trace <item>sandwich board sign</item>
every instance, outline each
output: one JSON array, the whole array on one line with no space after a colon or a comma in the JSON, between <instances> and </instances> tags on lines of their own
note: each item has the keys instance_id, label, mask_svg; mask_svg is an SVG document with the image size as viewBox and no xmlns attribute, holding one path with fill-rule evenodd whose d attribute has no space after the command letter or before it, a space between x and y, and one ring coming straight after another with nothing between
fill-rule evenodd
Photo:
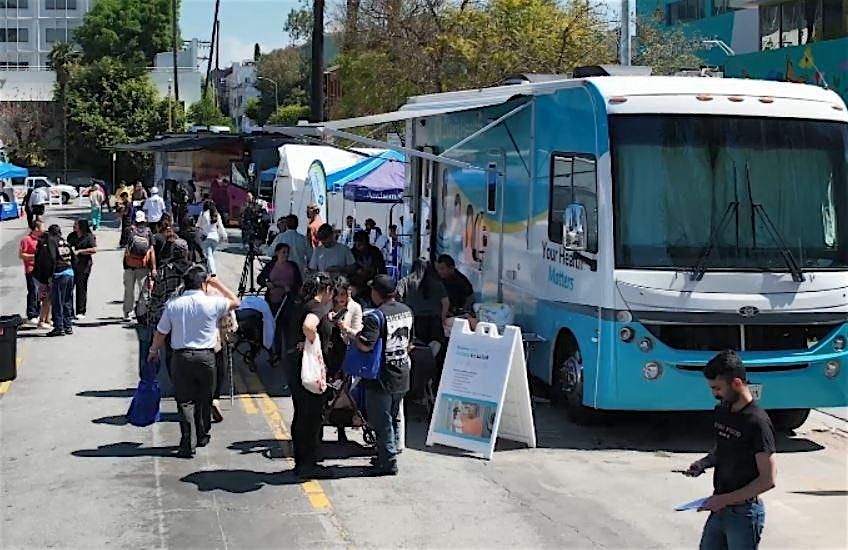
<instances>
[{"instance_id":1,"label":"sandwich board sign","mask_svg":"<svg viewBox=\"0 0 848 550\"><path fill-rule=\"evenodd\" d=\"M453 325L444 368L428 433L426 445L440 444L479 453L491 461L498 437L525 443L532 448L536 446L535 430L520 328L508 325L501 336L494 324L480 322L473 332L465 319L457 319Z\"/></svg>"}]
</instances>

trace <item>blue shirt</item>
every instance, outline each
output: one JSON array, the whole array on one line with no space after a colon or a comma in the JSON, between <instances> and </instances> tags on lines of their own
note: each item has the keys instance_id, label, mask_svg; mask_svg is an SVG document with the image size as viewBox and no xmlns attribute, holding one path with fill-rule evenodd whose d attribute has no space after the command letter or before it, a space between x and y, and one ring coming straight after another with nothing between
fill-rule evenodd
<instances>
[{"instance_id":1,"label":"blue shirt","mask_svg":"<svg viewBox=\"0 0 848 550\"><path fill-rule=\"evenodd\" d=\"M171 345L174 350L185 349L212 349L216 346L218 330L217 323L229 310L229 300L219 296L209 296L200 290L191 290L178 297L171 300L167 303L157 326L157 331L163 334L171 334Z\"/></svg>"},{"instance_id":2,"label":"blue shirt","mask_svg":"<svg viewBox=\"0 0 848 550\"><path fill-rule=\"evenodd\" d=\"M55 278L62 277L70 277L74 276L74 272L72 268L68 267L62 271L54 273L53 277Z\"/></svg>"}]
</instances>

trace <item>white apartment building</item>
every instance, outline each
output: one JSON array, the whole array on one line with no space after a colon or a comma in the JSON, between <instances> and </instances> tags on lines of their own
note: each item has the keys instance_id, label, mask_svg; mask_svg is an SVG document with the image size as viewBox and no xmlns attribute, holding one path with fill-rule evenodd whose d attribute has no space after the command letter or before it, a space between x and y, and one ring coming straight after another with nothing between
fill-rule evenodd
<instances>
[{"instance_id":1,"label":"white apartment building","mask_svg":"<svg viewBox=\"0 0 848 550\"><path fill-rule=\"evenodd\" d=\"M96 0L0 0L0 70L23 70L47 67L49 54L55 42L72 40L74 30L81 25L84 17Z\"/></svg>"},{"instance_id":2,"label":"white apartment building","mask_svg":"<svg viewBox=\"0 0 848 550\"><path fill-rule=\"evenodd\" d=\"M252 60L246 60L241 62L235 62L232 64L231 71L227 74L225 83L229 114L238 124L241 129L250 122L243 120L247 103L250 98L259 98L261 95L259 91L255 86L257 82L257 70L256 63Z\"/></svg>"}]
</instances>

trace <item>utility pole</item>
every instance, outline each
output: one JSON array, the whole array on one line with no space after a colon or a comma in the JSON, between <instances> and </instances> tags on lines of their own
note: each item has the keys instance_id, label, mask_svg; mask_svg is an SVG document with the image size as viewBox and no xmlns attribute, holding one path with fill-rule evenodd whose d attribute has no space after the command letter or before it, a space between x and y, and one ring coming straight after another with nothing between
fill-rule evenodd
<instances>
[{"instance_id":1,"label":"utility pole","mask_svg":"<svg viewBox=\"0 0 848 550\"><path fill-rule=\"evenodd\" d=\"M324 33L324 0L314 0L313 7L312 57L311 70L311 99L310 122L322 122L324 118L323 106L324 102L323 77Z\"/></svg>"},{"instance_id":2,"label":"utility pole","mask_svg":"<svg viewBox=\"0 0 848 550\"><path fill-rule=\"evenodd\" d=\"M213 20L212 31L211 49L208 58L205 84L203 94L205 96L210 85L210 76L213 58L214 57L216 42L219 17L220 0L216 0Z\"/></svg>"},{"instance_id":3,"label":"utility pole","mask_svg":"<svg viewBox=\"0 0 848 550\"><path fill-rule=\"evenodd\" d=\"M215 67L216 71L220 71L220 38L221 34L220 27L220 20L216 20L216 44L212 44L215 49Z\"/></svg>"},{"instance_id":4,"label":"utility pole","mask_svg":"<svg viewBox=\"0 0 848 550\"><path fill-rule=\"evenodd\" d=\"M177 0L172 0L172 37L173 59L173 73L174 85L175 105L179 105L179 92L178 69L178 44L177 37L178 23Z\"/></svg>"},{"instance_id":5,"label":"utility pole","mask_svg":"<svg viewBox=\"0 0 848 550\"><path fill-rule=\"evenodd\" d=\"M623 66L630 66L632 58L632 36L631 32L632 20L631 15L630 0L622 0L621 5L621 21L619 57L619 63Z\"/></svg>"}]
</instances>

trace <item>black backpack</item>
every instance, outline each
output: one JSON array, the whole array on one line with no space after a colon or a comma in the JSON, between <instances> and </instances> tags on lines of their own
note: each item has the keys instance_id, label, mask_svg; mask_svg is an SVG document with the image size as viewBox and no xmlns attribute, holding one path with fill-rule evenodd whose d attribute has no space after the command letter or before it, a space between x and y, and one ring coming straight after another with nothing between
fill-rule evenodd
<instances>
[{"instance_id":1,"label":"black backpack","mask_svg":"<svg viewBox=\"0 0 848 550\"><path fill-rule=\"evenodd\" d=\"M54 272L54 262L49 250L46 236L38 240L35 255L33 275L36 280L43 284L48 284Z\"/></svg>"}]
</instances>

